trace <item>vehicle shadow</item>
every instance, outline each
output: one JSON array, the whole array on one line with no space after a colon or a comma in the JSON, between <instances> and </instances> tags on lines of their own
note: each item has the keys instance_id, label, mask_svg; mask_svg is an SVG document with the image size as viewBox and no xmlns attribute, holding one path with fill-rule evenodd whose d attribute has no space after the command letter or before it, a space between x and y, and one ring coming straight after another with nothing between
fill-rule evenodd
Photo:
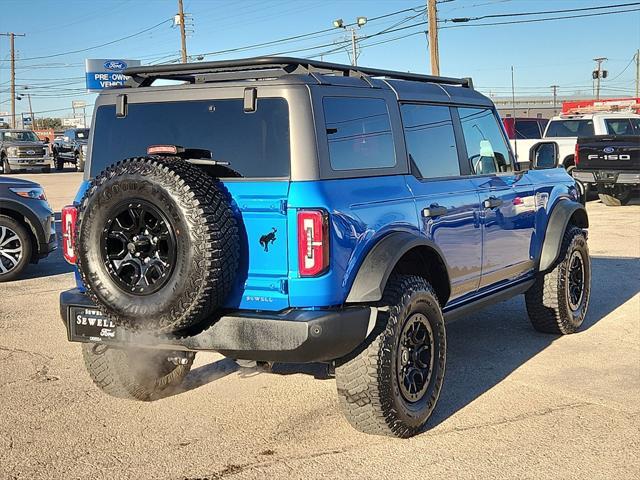
<instances>
[{"instance_id":1,"label":"vehicle shadow","mask_svg":"<svg viewBox=\"0 0 640 480\"><path fill-rule=\"evenodd\" d=\"M440 400L426 428L431 428L441 423L502 381L514 371L553 343L557 336L536 332L528 321L523 295L490 307L447 325L448 354L445 381ZM580 331L584 332L610 313L625 303L640 291L640 258L612 257L592 257L592 279L591 302L587 316ZM179 389L173 395L195 389L234 373L240 378L247 379L262 373L281 375L305 374L320 379L331 379L332 375L325 364L290 364L276 363L268 370L258 367L241 366L232 359L226 358L192 370Z\"/></svg>"},{"instance_id":2,"label":"vehicle shadow","mask_svg":"<svg viewBox=\"0 0 640 480\"><path fill-rule=\"evenodd\" d=\"M66 262L62 253L62 247L61 216L61 212L55 212L55 224L58 244L58 248L52 252L46 257L39 260L37 264L29 265L19 278L19 280L33 279L63 274L73 272L73 266Z\"/></svg>"},{"instance_id":3,"label":"vehicle shadow","mask_svg":"<svg viewBox=\"0 0 640 480\"><path fill-rule=\"evenodd\" d=\"M522 295L447 325L448 354L445 380L440 400L426 428L431 428L439 424L498 384L514 371L546 348L559 337L553 335L540 333L531 328ZM580 331L585 332L610 313L625 303L640 291L640 258L592 257L592 285L589 311Z\"/></svg>"}]
</instances>

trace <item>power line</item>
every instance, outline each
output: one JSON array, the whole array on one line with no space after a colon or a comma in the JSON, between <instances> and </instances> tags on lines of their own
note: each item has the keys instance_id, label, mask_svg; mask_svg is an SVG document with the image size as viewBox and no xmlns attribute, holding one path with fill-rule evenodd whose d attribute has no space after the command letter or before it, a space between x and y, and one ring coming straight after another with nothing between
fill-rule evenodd
<instances>
[{"instance_id":1,"label":"power line","mask_svg":"<svg viewBox=\"0 0 640 480\"><path fill-rule=\"evenodd\" d=\"M132 38L150 31L161 26L166 23L173 20L171 19L165 19L163 21L145 29L129 35L107 42L101 44L88 47L81 49L70 51L47 55L26 58L18 59L21 61L26 61L51 58L74 54L83 52L110 45L125 40Z\"/></svg>"},{"instance_id":2,"label":"power line","mask_svg":"<svg viewBox=\"0 0 640 480\"><path fill-rule=\"evenodd\" d=\"M522 12L498 14L494 14L475 17L465 17L441 20L442 23L451 22L457 23L493 18L515 17L537 15L563 13L585 11L589 11L605 9L640 5L640 2L629 2L629 3L599 6L578 8L570 9L552 10L533 12Z\"/></svg>"},{"instance_id":3,"label":"power line","mask_svg":"<svg viewBox=\"0 0 640 480\"><path fill-rule=\"evenodd\" d=\"M534 23L558 20L579 18L624 13L636 11L640 11L640 8L633 8L635 9L630 9L607 12L594 13L590 14L572 15L566 16L537 19L521 20L502 22L483 23L481 24L466 23L459 25L452 25L438 28L443 29L470 27L478 27L502 25L513 24Z\"/></svg>"}]
</instances>

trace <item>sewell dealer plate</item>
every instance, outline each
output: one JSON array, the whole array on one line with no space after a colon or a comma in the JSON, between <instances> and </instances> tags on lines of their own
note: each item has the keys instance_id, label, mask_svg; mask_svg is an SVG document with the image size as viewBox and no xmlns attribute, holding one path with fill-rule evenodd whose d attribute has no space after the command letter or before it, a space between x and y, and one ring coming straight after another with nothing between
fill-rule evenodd
<instances>
[{"instance_id":1,"label":"sewell dealer plate","mask_svg":"<svg viewBox=\"0 0 640 480\"><path fill-rule=\"evenodd\" d=\"M115 324L98 310L84 307L74 307L70 307L69 326L69 336L71 341L98 342L112 340L116 339L116 328Z\"/></svg>"}]
</instances>

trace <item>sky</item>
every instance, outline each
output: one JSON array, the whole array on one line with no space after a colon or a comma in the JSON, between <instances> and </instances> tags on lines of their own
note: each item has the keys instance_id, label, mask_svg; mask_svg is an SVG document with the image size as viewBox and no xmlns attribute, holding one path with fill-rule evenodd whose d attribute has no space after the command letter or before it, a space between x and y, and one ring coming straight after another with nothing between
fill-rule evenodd
<instances>
[{"instance_id":1,"label":"sky","mask_svg":"<svg viewBox=\"0 0 640 480\"><path fill-rule=\"evenodd\" d=\"M602 84L603 95L632 96L635 90L635 63L632 59L640 44L640 2L617 0L440 0L438 7L440 64L441 75L473 78L476 88L486 94L500 96L511 95L511 69L513 65L516 95L550 95L550 85L559 85L558 94L592 96L593 57L607 57L604 67L610 75ZM425 0L183 0L192 25L187 41L188 55L208 54L205 61L283 53L292 56L308 57L322 53L325 61L349 63L345 30L332 28L333 20L339 18L352 24L359 15L370 19L357 33L362 38L358 65L420 73L430 73L426 28ZM140 59L145 64L178 61L180 48L179 29L172 25L172 18L177 12L177 0L0 0L0 32L24 33L26 37L16 37L16 74L17 94L30 92L35 117L71 116L71 100L84 100L91 106L96 96L84 91L84 62L85 58ZM489 18L463 23L450 22L453 18L582 8L636 2L638 4L612 9L528 16ZM0 35L0 112L9 111L9 38ZM551 21L483 26L479 24L527 20L583 14L592 16ZM224 53L218 52L315 32L321 32L288 42ZM16 112L29 112L28 103L25 97L16 103ZM620 14L604 15L609 10L632 10Z\"/></svg>"}]
</instances>

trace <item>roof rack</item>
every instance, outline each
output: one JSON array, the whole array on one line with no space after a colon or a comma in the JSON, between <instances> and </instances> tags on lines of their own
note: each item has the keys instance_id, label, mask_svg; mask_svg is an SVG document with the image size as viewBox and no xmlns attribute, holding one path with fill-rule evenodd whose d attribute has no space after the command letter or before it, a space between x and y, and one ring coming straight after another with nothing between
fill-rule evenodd
<instances>
[{"instance_id":1,"label":"roof rack","mask_svg":"<svg viewBox=\"0 0 640 480\"><path fill-rule=\"evenodd\" d=\"M234 60L132 67L125 70L124 74L131 77L127 85L131 87L140 87L149 86L157 79L181 80L191 83L201 83L245 79L273 78L293 74L311 75L320 83L324 83L320 75L335 75L361 78L373 86L368 78L377 77L435 83L449 85L457 85L468 88L473 88L472 78L456 78L435 76L401 72L340 64L288 57L270 57L266 56Z\"/></svg>"}]
</instances>

